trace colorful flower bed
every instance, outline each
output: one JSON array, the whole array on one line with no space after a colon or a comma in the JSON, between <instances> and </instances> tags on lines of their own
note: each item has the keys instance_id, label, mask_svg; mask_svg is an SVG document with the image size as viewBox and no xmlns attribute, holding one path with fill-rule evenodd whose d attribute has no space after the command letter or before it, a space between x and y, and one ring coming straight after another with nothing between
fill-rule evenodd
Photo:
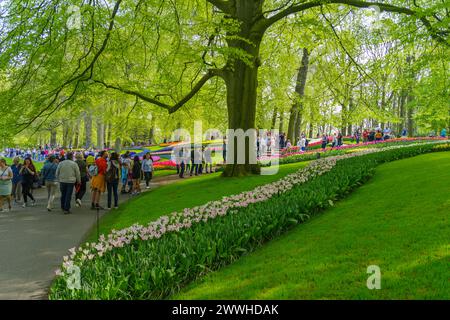
<instances>
[{"instance_id":1,"label":"colorful flower bed","mask_svg":"<svg viewBox=\"0 0 450 320\"><path fill-rule=\"evenodd\" d=\"M162 217L146 226L136 225L101 237L97 243L88 243L77 249L71 249L69 256L64 257L64 262L51 289L50 299L155 299L164 298L175 292L187 282L233 261L296 224L309 219L311 215L333 204L335 200L347 193L372 175L377 164L429 152L450 150L450 143L437 141L435 142L367 149L360 152L324 158L313 162L305 168L280 180L234 196L225 197L221 200L209 202L202 206L191 208ZM68 289L67 282L75 265L81 270L81 289Z\"/></svg>"},{"instance_id":2,"label":"colorful flower bed","mask_svg":"<svg viewBox=\"0 0 450 320\"><path fill-rule=\"evenodd\" d=\"M381 148L386 146L395 145L406 145L414 143L422 142L439 141L444 141L447 139L441 138L419 137L417 138L402 138L368 142L357 144L351 144L333 148L327 147L324 151L322 148L318 148L311 150L307 150L306 152L300 151L298 147L294 147L287 149L283 149L280 156L280 164L285 163L291 163L296 162L310 160L314 159L319 152L321 156L336 155L336 151L340 150L344 150L347 152L351 151L352 152L362 148ZM305 160L301 157L297 157L297 161L288 160L284 161L281 159L286 159L290 157L303 156ZM260 161L269 161L271 157L260 157ZM321 142L316 142L315 145L321 145ZM343 152L339 153L342 154Z\"/></svg>"}]
</instances>

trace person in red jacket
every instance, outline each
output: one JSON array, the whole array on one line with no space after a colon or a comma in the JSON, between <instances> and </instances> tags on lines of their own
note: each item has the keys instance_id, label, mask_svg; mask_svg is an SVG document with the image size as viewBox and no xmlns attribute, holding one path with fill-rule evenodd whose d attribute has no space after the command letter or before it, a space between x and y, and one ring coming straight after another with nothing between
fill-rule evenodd
<instances>
[{"instance_id":1,"label":"person in red jacket","mask_svg":"<svg viewBox=\"0 0 450 320\"><path fill-rule=\"evenodd\" d=\"M95 166L97 167L96 174L94 174L91 181L92 201L91 205L91 209L95 210L96 209L104 209L99 205L101 194L106 191L106 180L105 176L107 168L107 162L108 154L106 151L102 151L99 154L99 158L95 162Z\"/></svg>"},{"instance_id":2,"label":"person in red jacket","mask_svg":"<svg viewBox=\"0 0 450 320\"><path fill-rule=\"evenodd\" d=\"M366 128L363 132L363 141L365 144L368 140L369 132Z\"/></svg>"}]
</instances>

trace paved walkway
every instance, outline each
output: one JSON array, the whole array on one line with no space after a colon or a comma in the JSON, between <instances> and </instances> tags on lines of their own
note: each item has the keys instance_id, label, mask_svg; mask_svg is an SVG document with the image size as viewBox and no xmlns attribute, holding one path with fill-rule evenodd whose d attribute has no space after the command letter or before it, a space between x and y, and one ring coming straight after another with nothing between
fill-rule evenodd
<instances>
[{"instance_id":1,"label":"paved walkway","mask_svg":"<svg viewBox=\"0 0 450 320\"><path fill-rule=\"evenodd\" d=\"M96 211L90 210L90 193L85 194L82 208L77 208L72 204L72 214L64 215L61 210L55 209L51 212L47 212L46 205L47 193L45 187L34 191L37 202L35 207L23 208L19 205L14 205L12 212L0 213L0 299L46 299L48 289L54 276L54 272L62 262L62 257L68 253L68 249L77 246L96 223ZM177 181L179 177L173 176L156 178L152 181L150 191L159 186ZM120 202L128 201L129 195L120 195ZM55 202L55 207L59 209L59 197ZM103 195L101 204L106 202L106 195ZM102 216L109 211L101 211Z\"/></svg>"}]
</instances>

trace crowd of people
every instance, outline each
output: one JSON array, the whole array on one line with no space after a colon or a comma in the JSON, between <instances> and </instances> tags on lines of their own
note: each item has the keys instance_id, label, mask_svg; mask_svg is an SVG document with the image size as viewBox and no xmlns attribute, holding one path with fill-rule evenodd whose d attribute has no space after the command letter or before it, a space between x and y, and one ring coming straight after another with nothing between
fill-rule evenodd
<instances>
[{"instance_id":1,"label":"crowd of people","mask_svg":"<svg viewBox=\"0 0 450 320\"><path fill-rule=\"evenodd\" d=\"M213 162L212 157L213 151L210 147L206 148L204 146L200 147L190 147L190 153L186 153L185 148L180 148L177 150L175 150L176 156L175 160L177 173L180 178L184 178L186 172L191 176L196 176L200 175L204 173L213 173ZM226 160L226 141L224 138L223 145L223 155L224 163Z\"/></svg>"},{"instance_id":2,"label":"crowd of people","mask_svg":"<svg viewBox=\"0 0 450 320\"><path fill-rule=\"evenodd\" d=\"M118 208L118 190L121 183L121 193L127 193L133 195L141 194L141 180L145 179L146 189L150 188L150 182L153 176L153 160L151 154L147 152L142 161L138 155L132 160L128 151L122 156L115 152L110 154L106 151L101 151L94 155L89 151L81 152L49 153L40 172L37 170L32 156L26 156L23 160L20 155L15 154L12 165L8 166L5 158L0 158L0 209L4 212L11 211L13 202L24 207L33 206L37 203L32 190L42 186L47 189L47 211L53 211L55 199L59 189L61 197L60 206L64 214L70 214L72 198L74 197L76 207L81 207L83 198L87 191L87 185L90 184L91 198L91 209L96 210L104 209L100 204L102 194L107 193L107 209ZM10 150L6 150L7 155L10 156ZM6 201L7 208L3 208Z\"/></svg>"}]
</instances>

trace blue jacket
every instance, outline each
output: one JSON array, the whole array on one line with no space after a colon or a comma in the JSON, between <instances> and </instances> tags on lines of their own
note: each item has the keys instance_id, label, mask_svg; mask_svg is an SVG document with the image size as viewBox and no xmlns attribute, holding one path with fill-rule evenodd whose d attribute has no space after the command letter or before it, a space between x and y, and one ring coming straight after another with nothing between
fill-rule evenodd
<instances>
[{"instance_id":1,"label":"blue jacket","mask_svg":"<svg viewBox=\"0 0 450 320\"><path fill-rule=\"evenodd\" d=\"M13 173L13 177L12 182L14 184L20 183L22 179L20 173L19 174L21 166L22 165L17 166L14 164L10 166Z\"/></svg>"},{"instance_id":2,"label":"blue jacket","mask_svg":"<svg viewBox=\"0 0 450 320\"><path fill-rule=\"evenodd\" d=\"M43 180L46 181L54 182L57 181L56 176L56 172L58 165L54 163L48 162L43 166L42 172Z\"/></svg>"}]
</instances>

